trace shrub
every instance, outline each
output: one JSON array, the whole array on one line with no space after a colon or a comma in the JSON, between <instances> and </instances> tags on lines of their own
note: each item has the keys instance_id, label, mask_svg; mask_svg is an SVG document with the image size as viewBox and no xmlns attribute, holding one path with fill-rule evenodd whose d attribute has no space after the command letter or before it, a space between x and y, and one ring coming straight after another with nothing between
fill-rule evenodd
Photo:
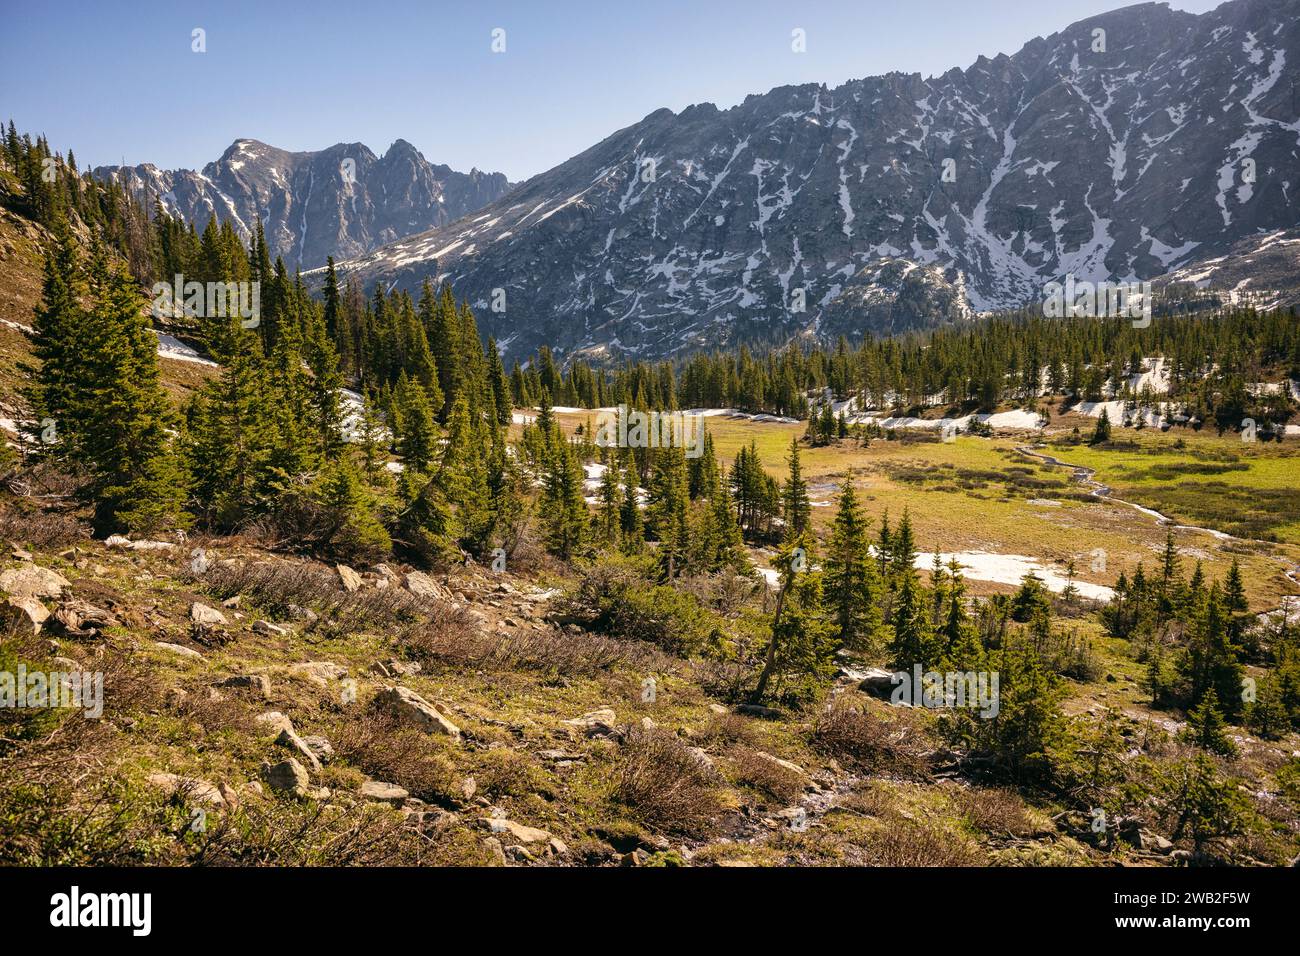
<instances>
[{"instance_id":1,"label":"shrub","mask_svg":"<svg viewBox=\"0 0 1300 956\"><path fill-rule=\"evenodd\" d=\"M722 804L717 788L719 781L716 773L673 733L659 728L634 728L629 733L622 750L622 760L614 776L613 798L627 806L647 825L668 830L697 835L706 833L721 810Z\"/></svg>"},{"instance_id":2,"label":"shrub","mask_svg":"<svg viewBox=\"0 0 1300 956\"><path fill-rule=\"evenodd\" d=\"M803 791L804 778L796 771L783 767L761 752L745 746L738 746L729 755L733 770L733 781L739 785L752 787L769 795L784 804L793 803Z\"/></svg>"},{"instance_id":3,"label":"shrub","mask_svg":"<svg viewBox=\"0 0 1300 956\"><path fill-rule=\"evenodd\" d=\"M654 644L672 653L686 655L698 652L718 639L719 628L716 620L694 597L667 586L653 584L640 573L640 564L627 560L615 560L596 566L585 574L574 593L559 606L560 618L619 639L642 641Z\"/></svg>"},{"instance_id":4,"label":"shrub","mask_svg":"<svg viewBox=\"0 0 1300 956\"><path fill-rule=\"evenodd\" d=\"M812 730L810 742L815 749L860 771L873 772L889 772L911 777L922 776L925 768L924 759L917 743L920 738L920 728L905 718L887 720L847 706L835 706L821 713Z\"/></svg>"}]
</instances>

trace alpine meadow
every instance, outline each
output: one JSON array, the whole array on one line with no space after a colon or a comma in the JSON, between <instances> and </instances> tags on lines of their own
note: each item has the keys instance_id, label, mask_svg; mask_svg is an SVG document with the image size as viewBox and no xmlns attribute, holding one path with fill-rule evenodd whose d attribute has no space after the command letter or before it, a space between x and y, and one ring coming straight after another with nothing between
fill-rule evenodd
<instances>
[{"instance_id":1,"label":"alpine meadow","mask_svg":"<svg viewBox=\"0 0 1300 956\"><path fill-rule=\"evenodd\" d=\"M869 893L875 872L934 868L911 885L989 915L1008 895L1088 928L1265 926L1280 889L1267 872L1300 864L1300 10L1296 0L1144 3L1108 11L1106 0L1019 4L736 4L609 10L585 3L461 5L393 2L378 33L357 31L353 10L107 4L78 11L9 10L1 86L0 248L0 864L32 883L31 924L167 937L189 894L225 897L236 916L269 886L234 882L235 868L312 868L272 884L305 917L331 889L379 907L421 905L453 868L528 870L529 890L560 886L556 868L621 870L598 894L649 891L628 869L753 867L780 877L818 870L828 892ZM908 895L888 912L925 918L937 905ZM149 890L117 912L108 893Z\"/></svg>"}]
</instances>

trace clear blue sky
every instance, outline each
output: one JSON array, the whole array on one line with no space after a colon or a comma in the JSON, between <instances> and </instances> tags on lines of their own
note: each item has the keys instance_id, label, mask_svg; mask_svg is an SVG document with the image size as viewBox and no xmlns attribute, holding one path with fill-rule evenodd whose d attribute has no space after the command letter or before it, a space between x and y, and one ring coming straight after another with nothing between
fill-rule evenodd
<instances>
[{"instance_id":1,"label":"clear blue sky","mask_svg":"<svg viewBox=\"0 0 1300 956\"><path fill-rule=\"evenodd\" d=\"M935 75L953 66L966 67L980 54L1012 53L1028 40L1124 3L1120 0L584 0L367 2L187 2L180 0L37 2L0 0L0 119L12 116L21 130L46 133L54 149L73 148L80 165L152 162L164 168L202 168L237 138L251 137L291 150L319 149L340 141L362 141L381 154L397 137L409 140L435 163L502 171L515 181L543 171L658 108L710 101L723 108L779 85L842 81L893 70ZM1218 5L1217 0L1172 0L1175 8L1199 13ZM207 53L191 52L191 30L206 29ZM791 30L806 30L807 53L791 52ZM492 29L506 30L506 52L490 51Z\"/></svg>"}]
</instances>

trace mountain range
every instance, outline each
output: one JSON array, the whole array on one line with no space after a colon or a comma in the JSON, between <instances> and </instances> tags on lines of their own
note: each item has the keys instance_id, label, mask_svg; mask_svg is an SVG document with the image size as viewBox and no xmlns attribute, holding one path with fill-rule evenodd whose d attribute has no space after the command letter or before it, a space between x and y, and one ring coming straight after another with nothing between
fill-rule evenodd
<instances>
[{"instance_id":1,"label":"mountain range","mask_svg":"<svg viewBox=\"0 0 1300 956\"><path fill-rule=\"evenodd\" d=\"M399 139L380 157L361 143L337 144L321 151L289 152L253 139L239 139L203 170L162 170L153 165L97 167L93 174L102 179L113 178L151 205L155 197L169 213L195 223L200 230L214 214L233 223L247 237L260 216L271 255L282 257L289 268L323 266L329 254L341 258L359 256L383 244L448 223L473 212L505 194L511 187L503 173L457 172L444 165L431 164L411 143Z\"/></svg>"},{"instance_id":2,"label":"mountain range","mask_svg":"<svg viewBox=\"0 0 1300 956\"><path fill-rule=\"evenodd\" d=\"M1021 48L933 78L895 72L843 84L781 87L723 111L705 102L675 113L663 108L467 215L350 258L339 269L364 283L415 289L425 280L451 281L507 353L526 354L543 342L568 355L653 357L750 341L781 341L800 334L871 334L1042 301L1044 283L1072 274L1079 279L1151 279L1210 260L1300 225L1300 5L1291 0L1234 0L1200 16L1145 2L1084 20Z\"/></svg>"}]
</instances>

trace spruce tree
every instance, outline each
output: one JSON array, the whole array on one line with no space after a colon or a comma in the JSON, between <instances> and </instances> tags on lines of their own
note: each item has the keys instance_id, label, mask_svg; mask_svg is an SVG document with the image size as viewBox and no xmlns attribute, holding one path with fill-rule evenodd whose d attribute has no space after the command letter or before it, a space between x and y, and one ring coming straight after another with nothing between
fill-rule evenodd
<instances>
[{"instance_id":1,"label":"spruce tree","mask_svg":"<svg viewBox=\"0 0 1300 956\"><path fill-rule=\"evenodd\" d=\"M811 517L811 506L808 495L807 484L802 475L798 443L797 439L791 439L790 454L787 460L789 471L788 478L782 492L782 514L785 524L785 533L787 540L801 536L808 530Z\"/></svg>"},{"instance_id":2,"label":"spruce tree","mask_svg":"<svg viewBox=\"0 0 1300 956\"><path fill-rule=\"evenodd\" d=\"M579 552L585 541L588 517L583 491L584 473L576 451L568 442L559 441L552 448L547 460L543 476L543 504L542 511L547 547L554 555L568 561Z\"/></svg>"},{"instance_id":3,"label":"spruce tree","mask_svg":"<svg viewBox=\"0 0 1300 956\"><path fill-rule=\"evenodd\" d=\"M826 553L823 591L827 613L833 624L838 645L862 652L870 652L881 623L879 604L879 583L876 564L869 551L868 524L860 509L850 475L843 481L838 507Z\"/></svg>"},{"instance_id":4,"label":"spruce tree","mask_svg":"<svg viewBox=\"0 0 1300 956\"><path fill-rule=\"evenodd\" d=\"M189 520L182 510L186 489L168 432L172 421L171 409L160 382L156 339L148 324L136 283L122 266L110 267L103 256L96 256L91 283L93 294L91 313L86 318L79 372L69 413L78 423L76 452L93 477L90 488L95 503L95 523L97 530L150 532L184 526Z\"/></svg>"}]
</instances>

